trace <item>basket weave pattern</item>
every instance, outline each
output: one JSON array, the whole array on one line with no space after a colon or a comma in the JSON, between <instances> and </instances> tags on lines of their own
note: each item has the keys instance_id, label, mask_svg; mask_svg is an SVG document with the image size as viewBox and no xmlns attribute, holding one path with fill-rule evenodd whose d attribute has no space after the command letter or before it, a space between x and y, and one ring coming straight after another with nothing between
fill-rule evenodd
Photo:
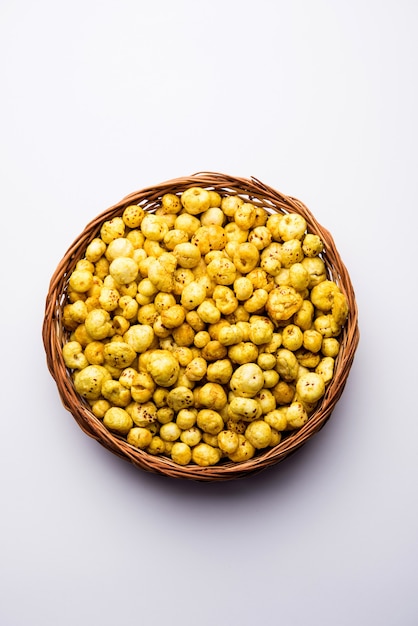
<instances>
[{"instance_id":1,"label":"basket weave pattern","mask_svg":"<svg viewBox=\"0 0 418 626\"><path fill-rule=\"evenodd\" d=\"M347 269L344 265L329 231L319 224L307 207L297 199L282 194L256 179L239 178L217 173L199 173L192 176L177 178L130 194L92 220L68 249L52 276L47 296L42 334L48 368L56 383L61 400L64 406L72 415L82 430L110 451L141 469L175 478L182 478L203 481L219 481L239 478L260 471L281 461L302 446L325 425L343 392L359 340L358 314L354 291ZM250 460L239 463L224 461L213 467L202 467L194 465L180 466L167 457L153 455L129 445L125 439L110 432L92 413L88 404L76 393L71 376L64 363L61 351L69 336L62 323L62 310L66 302L66 290L69 277L78 261L83 257L87 246L94 237L98 236L102 223L121 214L128 205L137 204L147 211L154 212L160 205L161 196L167 193L180 194L190 186L198 186L217 191L222 195L237 195L256 206L262 206L269 212L298 213L304 217L308 225L308 231L319 236L324 244L324 251L321 255L327 269L329 279L335 281L346 296L349 306L349 315L339 339L341 347L335 363L334 375L319 405L302 428L289 434L275 447L263 450Z\"/></svg>"}]
</instances>

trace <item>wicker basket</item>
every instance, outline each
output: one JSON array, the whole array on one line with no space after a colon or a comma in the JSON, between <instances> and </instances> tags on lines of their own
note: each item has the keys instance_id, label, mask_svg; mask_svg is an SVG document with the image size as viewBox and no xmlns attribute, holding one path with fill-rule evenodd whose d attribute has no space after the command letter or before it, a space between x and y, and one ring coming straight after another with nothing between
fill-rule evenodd
<instances>
[{"instance_id":1,"label":"wicker basket","mask_svg":"<svg viewBox=\"0 0 418 626\"><path fill-rule=\"evenodd\" d=\"M280 462L303 445L322 428L329 418L344 389L359 341L358 314L353 287L348 272L341 259L330 233L318 223L306 206L298 200L284 195L255 179L238 178L218 173L200 173L191 176L174 179L130 194L91 221L65 254L52 277L46 300L45 315L42 332L48 368L56 383L61 400L64 406L73 416L83 431L113 453L135 465L143 470L171 477L201 481L221 481L239 478L258 472ZM182 467L166 457L152 455L128 444L123 438L111 433L91 412L88 405L75 391L70 374L63 361L62 348L68 336L61 323L62 309L66 301L66 290L68 278L77 263L83 256L88 243L98 234L103 221L122 214L125 207L132 204L139 204L144 210L152 212L158 207L163 193L180 193L190 186L199 186L225 194L236 194L257 206L261 206L270 212L297 212L306 219L309 232L319 235L325 246L322 256L330 278L337 283L346 296L349 304L349 315L340 337L341 348L335 364L334 375L319 406L301 429L290 433L275 447L262 451L250 460L240 463L223 461L216 466L202 467L192 464Z\"/></svg>"}]
</instances>

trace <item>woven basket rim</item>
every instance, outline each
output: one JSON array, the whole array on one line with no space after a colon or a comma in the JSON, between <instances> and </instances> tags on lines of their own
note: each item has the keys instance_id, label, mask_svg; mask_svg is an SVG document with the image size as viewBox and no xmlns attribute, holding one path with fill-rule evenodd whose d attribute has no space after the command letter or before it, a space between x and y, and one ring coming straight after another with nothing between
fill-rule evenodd
<instances>
[{"instance_id":1,"label":"woven basket rim","mask_svg":"<svg viewBox=\"0 0 418 626\"><path fill-rule=\"evenodd\" d=\"M305 204L296 198L285 195L255 178L242 178L214 172L198 172L189 176L175 178L130 193L91 220L69 247L52 275L46 299L42 335L48 369L56 384L62 404L71 414L83 431L114 454L143 470L171 477L201 481L222 481L240 478L259 472L280 462L295 452L323 427L329 419L345 387L359 341L358 310L354 290L349 273L338 251L331 233L320 224ZM61 323L61 314L65 299L65 289L70 273L93 237L97 235L103 222L122 213L125 207L131 204L138 204L147 211L154 212L163 193L180 193L189 186L198 186L224 193L239 195L256 205L262 206L270 212L297 212L306 219L309 232L319 234L325 246L323 258L330 278L336 282L347 298L349 305L349 315L339 340L341 345L340 352L336 359L334 375L318 407L303 427L284 437L277 446L262 451L248 461L237 463L223 461L214 466L202 467L193 464L180 466L167 457L153 455L129 445L124 439L107 430L101 421L93 415L87 403L76 394L69 372L64 364L61 349L66 336Z\"/></svg>"}]
</instances>

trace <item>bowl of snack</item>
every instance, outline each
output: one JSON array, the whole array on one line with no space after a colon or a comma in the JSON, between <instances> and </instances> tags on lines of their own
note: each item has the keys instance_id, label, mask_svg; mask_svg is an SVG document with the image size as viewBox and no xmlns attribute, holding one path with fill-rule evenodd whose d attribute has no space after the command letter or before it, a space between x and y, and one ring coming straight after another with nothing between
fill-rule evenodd
<instances>
[{"instance_id":1,"label":"bowl of snack","mask_svg":"<svg viewBox=\"0 0 418 626\"><path fill-rule=\"evenodd\" d=\"M171 180L131 193L93 219L65 253L50 281L42 333L48 369L55 381L62 402L84 432L110 451L143 470L175 478L209 481L231 480L259 472L281 461L300 448L327 423L344 389L359 341L358 314L353 285L333 239L301 201L281 193L254 178L238 178L214 172L206 172Z\"/></svg>"}]
</instances>

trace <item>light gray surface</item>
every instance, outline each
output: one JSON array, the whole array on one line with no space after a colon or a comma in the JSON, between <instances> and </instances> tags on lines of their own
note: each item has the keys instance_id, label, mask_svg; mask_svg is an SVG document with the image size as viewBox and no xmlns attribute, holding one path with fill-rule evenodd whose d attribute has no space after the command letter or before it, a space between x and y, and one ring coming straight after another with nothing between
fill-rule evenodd
<instances>
[{"instance_id":1,"label":"light gray surface","mask_svg":"<svg viewBox=\"0 0 418 626\"><path fill-rule=\"evenodd\" d=\"M417 87L417 4L406 0L259 2L116 1L0 2L1 114L1 405L0 626L78 626L125 624L228 625L412 626L417 623L417 496L416 317ZM276 468L240 482L208 485L170 480L137 471L85 436L62 406L46 366L40 332L49 279L68 246L92 218L130 192L173 177L210 169L240 176L254 176L285 193L301 198L332 233L355 286L360 314L361 341L344 394L330 422L305 448Z\"/></svg>"}]
</instances>

